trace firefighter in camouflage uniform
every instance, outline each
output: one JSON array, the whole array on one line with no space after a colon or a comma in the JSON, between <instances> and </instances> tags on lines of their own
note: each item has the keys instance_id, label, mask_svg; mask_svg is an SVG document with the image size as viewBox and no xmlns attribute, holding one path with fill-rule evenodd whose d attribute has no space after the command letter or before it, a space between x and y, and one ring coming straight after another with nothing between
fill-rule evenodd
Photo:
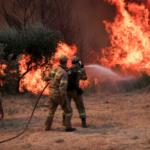
<instances>
[{"instance_id":1,"label":"firefighter in camouflage uniform","mask_svg":"<svg viewBox=\"0 0 150 150\"><path fill-rule=\"evenodd\" d=\"M79 58L77 56L73 56L71 59L72 62L72 66L67 69L68 75L68 83L67 92L67 96L71 104L71 99L73 99L77 108L77 109L79 113L79 117L81 118L82 126L83 128L87 128L86 121L86 114L84 105L82 96L83 92L83 91L79 86L79 81L82 80L87 80L87 76L85 71L83 67L85 66L80 62L79 64ZM65 115L63 115L63 124L64 126L65 119Z\"/></svg>"},{"instance_id":2,"label":"firefighter in camouflage uniform","mask_svg":"<svg viewBox=\"0 0 150 150\"><path fill-rule=\"evenodd\" d=\"M45 124L45 131L47 131L51 129L52 122L53 120L54 114L59 104L62 108L64 112L65 118L65 123L64 121L65 127L66 132L71 132L76 130L76 129L71 127L71 124L72 110L71 106L67 97L67 90L68 78L67 73L65 69L67 64L68 59L70 59L65 55L61 55L59 59L60 65L51 69L47 75L44 78L45 81L49 81L49 111Z\"/></svg>"}]
</instances>

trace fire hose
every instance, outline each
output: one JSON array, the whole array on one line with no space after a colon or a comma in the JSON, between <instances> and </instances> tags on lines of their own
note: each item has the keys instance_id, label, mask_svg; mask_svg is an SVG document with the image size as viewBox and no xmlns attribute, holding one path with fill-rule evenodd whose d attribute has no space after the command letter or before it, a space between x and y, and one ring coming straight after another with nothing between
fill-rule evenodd
<instances>
[{"instance_id":1,"label":"fire hose","mask_svg":"<svg viewBox=\"0 0 150 150\"><path fill-rule=\"evenodd\" d=\"M49 84L49 82L44 88L40 94L35 104L34 108L30 117L25 127L21 133L11 138L1 141L0 140L0 144L6 142L7 142L20 136L24 133L28 126L32 118L37 105L44 91Z\"/></svg>"}]
</instances>

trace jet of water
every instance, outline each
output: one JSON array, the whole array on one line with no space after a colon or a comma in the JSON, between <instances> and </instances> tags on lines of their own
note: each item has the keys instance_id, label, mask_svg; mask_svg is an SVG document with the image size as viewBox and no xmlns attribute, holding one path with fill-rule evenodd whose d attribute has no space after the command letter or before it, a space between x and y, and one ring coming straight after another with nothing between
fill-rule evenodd
<instances>
[{"instance_id":1,"label":"jet of water","mask_svg":"<svg viewBox=\"0 0 150 150\"><path fill-rule=\"evenodd\" d=\"M91 75L95 77L100 77L112 79L119 80L128 80L132 78L133 77L122 77L114 72L112 70L105 67L100 66L100 65L95 64L91 64L89 65L85 65L85 69L87 73L87 74Z\"/></svg>"},{"instance_id":2,"label":"jet of water","mask_svg":"<svg viewBox=\"0 0 150 150\"><path fill-rule=\"evenodd\" d=\"M90 75L95 78L95 77L97 78L101 78L100 82L108 85L106 87L104 86L106 88L105 90L112 92L124 92L131 91L138 88L139 86L139 84L140 80L136 77L129 76L123 77L120 75L112 71L112 70L105 67L100 66L100 65L95 64L91 64L89 65L85 65L85 69L88 75Z\"/></svg>"}]
</instances>

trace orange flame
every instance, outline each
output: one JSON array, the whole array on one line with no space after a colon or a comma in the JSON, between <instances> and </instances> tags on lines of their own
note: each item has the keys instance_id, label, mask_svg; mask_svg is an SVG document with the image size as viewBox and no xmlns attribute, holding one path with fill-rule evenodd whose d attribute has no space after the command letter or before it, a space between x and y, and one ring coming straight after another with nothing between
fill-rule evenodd
<instances>
[{"instance_id":1,"label":"orange flame","mask_svg":"<svg viewBox=\"0 0 150 150\"><path fill-rule=\"evenodd\" d=\"M5 74L3 70L7 68L7 65L3 64L1 64L0 69L1 67L0 72L0 74L3 76L5 76Z\"/></svg>"},{"instance_id":2,"label":"orange flame","mask_svg":"<svg viewBox=\"0 0 150 150\"><path fill-rule=\"evenodd\" d=\"M118 65L122 68L121 69L125 71L126 68L130 70L134 70L139 72L144 70L148 72L148 70L150 67L150 34L149 15L149 11L147 7L150 6L150 1L147 1L147 3L139 5L135 3L130 3L126 6L124 2L124 0L104 0L116 5L116 13L115 22L111 23L107 21L103 21L106 26L106 29L109 34L109 35L111 42L111 46L110 46L106 48L102 49L102 53L103 57L102 58L98 58L102 65L112 68Z\"/></svg>"},{"instance_id":3,"label":"orange flame","mask_svg":"<svg viewBox=\"0 0 150 150\"><path fill-rule=\"evenodd\" d=\"M100 62L104 66L111 68L119 66L124 73L127 69L131 71L135 71L139 72L142 71L146 71L150 74L150 46L150 22L149 18L150 16L149 12L150 6L150 0L143 0L144 3L140 5L135 3L128 3L128 5L125 4L124 0L103 0L116 5L116 13L115 22L111 23L107 21L103 21L106 27L106 29L109 34L110 40L112 45L101 50L102 58L97 54L93 51L91 51L91 56L92 54L94 58L91 63L96 63L96 61ZM28 73L25 76L20 83L20 91L23 91L24 86L28 91L34 92L32 93L37 93L41 92L44 87L45 87L46 83L42 78L43 71L40 67L35 70L33 69ZM57 49L57 51L54 58L49 62L55 66L59 65L58 59L60 55L64 54L71 58L77 51L76 45L70 46L64 43L59 43ZM27 70L26 62L28 62L30 58L27 56L22 56L22 60L18 61L21 65L20 69L20 73L22 74ZM104 80L95 78L92 82L91 77L86 81L80 83L81 87L88 87L93 84L98 85L99 80ZM43 93L47 95L49 92L48 87ZM69 60L67 65L71 65L71 61Z\"/></svg>"},{"instance_id":4,"label":"orange flame","mask_svg":"<svg viewBox=\"0 0 150 150\"><path fill-rule=\"evenodd\" d=\"M37 68L36 70L33 69L25 75L25 77L21 80L20 85L20 91L23 91L24 86L28 91L34 92L32 93L37 93L41 92L46 85L47 84L42 78L42 74L43 72L41 68ZM59 56L64 54L68 56L70 59L77 51L77 49L75 45L71 46L66 45L68 44L63 43L59 43L57 49L56 49L57 51L54 57L54 58L51 63L53 64L53 67L59 65L59 59L58 61ZM28 62L30 58L28 56L24 56L23 55L22 60L19 61L21 67L20 68L21 74L23 74L26 70L27 69L26 62ZM49 91L49 90L47 87L46 90L44 92L45 95L48 95ZM71 65L71 60L69 60L67 65ZM34 65L33 63L32 65Z\"/></svg>"}]
</instances>

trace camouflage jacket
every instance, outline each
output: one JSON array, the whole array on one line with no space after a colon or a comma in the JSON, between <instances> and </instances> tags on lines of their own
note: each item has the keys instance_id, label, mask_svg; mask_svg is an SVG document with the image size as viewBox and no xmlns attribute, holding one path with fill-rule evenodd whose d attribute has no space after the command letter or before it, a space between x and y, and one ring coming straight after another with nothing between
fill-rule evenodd
<instances>
[{"instance_id":1,"label":"camouflage jacket","mask_svg":"<svg viewBox=\"0 0 150 150\"><path fill-rule=\"evenodd\" d=\"M67 78L68 80L67 72L66 72L64 67L60 65L59 66L52 68L49 72L44 78L45 81L50 81L49 86L49 92L50 96L61 96L63 99L66 95L67 93L67 85L68 83Z\"/></svg>"}]
</instances>

